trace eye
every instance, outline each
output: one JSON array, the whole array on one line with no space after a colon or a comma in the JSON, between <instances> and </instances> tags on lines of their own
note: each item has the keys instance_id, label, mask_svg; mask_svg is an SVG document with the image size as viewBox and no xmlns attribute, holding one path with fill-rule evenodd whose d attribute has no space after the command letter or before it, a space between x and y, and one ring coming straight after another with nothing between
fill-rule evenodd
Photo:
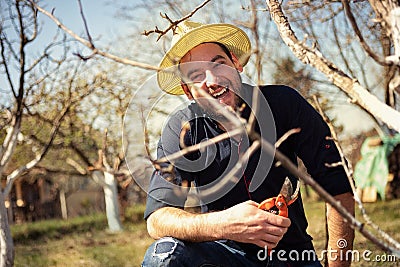
<instances>
[{"instance_id":1,"label":"eye","mask_svg":"<svg viewBox=\"0 0 400 267\"><path fill-rule=\"evenodd\" d=\"M204 80L205 76L203 72L196 72L192 74L191 74L189 78L191 82L202 82L200 81Z\"/></svg>"},{"instance_id":2,"label":"eye","mask_svg":"<svg viewBox=\"0 0 400 267\"><path fill-rule=\"evenodd\" d=\"M215 61L213 64L213 68L216 69L220 68L221 67L226 65L226 60L222 59L221 60Z\"/></svg>"},{"instance_id":3,"label":"eye","mask_svg":"<svg viewBox=\"0 0 400 267\"><path fill-rule=\"evenodd\" d=\"M216 66L221 65L226 63L226 61L221 59L222 60L219 60L215 62L216 64L215 63Z\"/></svg>"}]
</instances>

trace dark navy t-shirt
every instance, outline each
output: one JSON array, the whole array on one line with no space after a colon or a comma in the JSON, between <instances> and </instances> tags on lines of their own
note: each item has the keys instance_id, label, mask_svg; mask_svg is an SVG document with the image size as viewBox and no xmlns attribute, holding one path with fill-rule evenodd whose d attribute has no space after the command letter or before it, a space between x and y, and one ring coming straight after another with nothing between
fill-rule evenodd
<instances>
[{"instance_id":1,"label":"dark navy t-shirt","mask_svg":"<svg viewBox=\"0 0 400 267\"><path fill-rule=\"evenodd\" d=\"M278 195L285 177L289 177L294 186L298 180L284 168L275 163L272 156L258 149L242 167L238 168L236 164L240 154L244 152L252 142L251 138L231 138L222 140L214 146L190 153L174 164L176 168L171 172L154 171L150 181L145 215L146 219L153 212L161 207L172 206L183 208L187 197L187 189L178 190L182 184L187 185L194 183L199 191L208 192L203 202L208 211L216 211L225 209L250 199L259 203L268 198ZM308 173L327 191L333 196L352 191L347 177L342 167L327 167L326 163L335 163L340 161L340 156L333 141L326 137L331 135L328 127L321 117L307 101L295 90L286 86L270 85L258 87L261 93L259 98L265 99L267 103L259 104L257 115L256 131L268 141L273 142L292 129L299 128L300 132L291 135L277 148L296 164L298 157L303 161ZM183 138L183 142L185 146L193 145L212 138L223 133L217 123L215 118L210 118L196 103L192 103L186 108L171 116L164 129L158 145L157 156L161 158L181 150L182 146L180 140L183 124L188 123L190 127L186 128ZM291 225L276 249L288 251L293 250L301 251L313 249L311 238L306 232L307 224L301 196L289 207L289 217L291 221ZM241 115L247 119L251 111L252 87L244 85L242 94L247 104ZM237 168L236 176L237 180L223 183L227 186L213 192L212 188L217 188L222 178L233 168ZM248 253L255 255L261 249L254 245L238 243ZM261 183L254 192L249 189L249 184L253 181ZM163 164L164 170L169 164Z\"/></svg>"}]
</instances>

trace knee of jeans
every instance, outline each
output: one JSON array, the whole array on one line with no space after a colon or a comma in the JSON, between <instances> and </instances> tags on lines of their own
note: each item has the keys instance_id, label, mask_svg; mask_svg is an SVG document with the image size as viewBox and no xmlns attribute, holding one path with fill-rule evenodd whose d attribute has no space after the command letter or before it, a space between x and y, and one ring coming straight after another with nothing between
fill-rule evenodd
<instances>
[{"instance_id":1,"label":"knee of jeans","mask_svg":"<svg viewBox=\"0 0 400 267\"><path fill-rule=\"evenodd\" d=\"M178 240L171 237L164 237L154 242L147 250L145 255L141 266L144 267L167 266L179 266L178 261L179 263L179 255L177 258L176 251L181 241Z\"/></svg>"},{"instance_id":2,"label":"knee of jeans","mask_svg":"<svg viewBox=\"0 0 400 267\"><path fill-rule=\"evenodd\" d=\"M152 256L156 257L162 261L171 256L175 251L178 245L178 240L175 239L171 237L165 237L156 241L154 244Z\"/></svg>"}]
</instances>

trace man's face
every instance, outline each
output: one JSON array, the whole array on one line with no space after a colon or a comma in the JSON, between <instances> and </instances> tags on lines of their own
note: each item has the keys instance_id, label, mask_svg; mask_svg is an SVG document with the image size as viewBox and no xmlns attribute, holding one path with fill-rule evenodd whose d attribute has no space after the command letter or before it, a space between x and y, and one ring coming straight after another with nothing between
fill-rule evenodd
<instances>
[{"instance_id":1,"label":"man's face","mask_svg":"<svg viewBox=\"0 0 400 267\"><path fill-rule=\"evenodd\" d=\"M243 69L236 57L232 53L232 61L223 49L218 44L212 43L205 43L199 45L188 52L180 61L180 70L186 82L182 86L189 99L193 99L199 102L200 96L197 90L202 90L219 101L219 103L229 106L236 110L238 98L235 92L239 92L241 85L241 79L239 74Z\"/></svg>"}]
</instances>

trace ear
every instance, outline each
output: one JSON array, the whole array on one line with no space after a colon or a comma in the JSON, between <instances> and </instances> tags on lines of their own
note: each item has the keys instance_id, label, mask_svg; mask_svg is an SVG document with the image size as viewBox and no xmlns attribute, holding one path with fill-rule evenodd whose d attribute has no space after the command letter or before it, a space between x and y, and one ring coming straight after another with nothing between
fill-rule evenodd
<instances>
[{"instance_id":1,"label":"ear","mask_svg":"<svg viewBox=\"0 0 400 267\"><path fill-rule=\"evenodd\" d=\"M242 65L235 54L231 52L232 60L235 67L239 72L243 72L243 67Z\"/></svg>"},{"instance_id":2,"label":"ear","mask_svg":"<svg viewBox=\"0 0 400 267\"><path fill-rule=\"evenodd\" d=\"M186 86L188 85L181 82L181 86L185 94L189 100L193 100L193 97L188 86Z\"/></svg>"}]
</instances>

